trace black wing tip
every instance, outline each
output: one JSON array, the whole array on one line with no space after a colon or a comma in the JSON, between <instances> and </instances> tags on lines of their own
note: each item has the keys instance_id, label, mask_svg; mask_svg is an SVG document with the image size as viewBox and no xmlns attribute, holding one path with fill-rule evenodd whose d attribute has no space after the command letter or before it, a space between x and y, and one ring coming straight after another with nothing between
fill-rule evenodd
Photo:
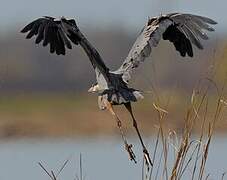
<instances>
[{"instance_id":1,"label":"black wing tip","mask_svg":"<svg viewBox=\"0 0 227 180\"><path fill-rule=\"evenodd\" d=\"M218 22L212 19L209 20L211 20L209 24L216 25L218 24Z\"/></svg>"},{"instance_id":2,"label":"black wing tip","mask_svg":"<svg viewBox=\"0 0 227 180\"><path fill-rule=\"evenodd\" d=\"M22 33L26 33L31 30L32 26L32 25L34 22L34 21L30 23L23 28L20 32Z\"/></svg>"},{"instance_id":3,"label":"black wing tip","mask_svg":"<svg viewBox=\"0 0 227 180\"><path fill-rule=\"evenodd\" d=\"M41 17L36 19L31 22L24 27L20 32L22 33L26 33L31 30L32 26L38 21L44 19L50 20L54 21L56 18L55 17L47 16L43 16Z\"/></svg>"},{"instance_id":4,"label":"black wing tip","mask_svg":"<svg viewBox=\"0 0 227 180\"><path fill-rule=\"evenodd\" d=\"M180 55L183 57L188 57L193 58L194 57L193 52L193 50L191 51L188 50L183 52L183 51L176 50L179 51Z\"/></svg>"},{"instance_id":5,"label":"black wing tip","mask_svg":"<svg viewBox=\"0 0 227 180\"><path fill-rule=\"evenodd\" d=\"M202 17L205 18L205 22L209 24L214 25L218 24L217 21L216 21L212 19L207 17Z\"/></svg>"},{"instance_id":6,"label":"black wing tip","mask_svg":"<svg viewBox=\"0 0 227 180\"><path fill-rule=\"evenodd\" d=\"M27 39L31 39L31 36L26 35L28 36L24 37Z\"/></svg>"},{"instance_id":7,"label":"black wing tip","mask_svg":"<svg viewBox=\"0 0 227 180\"><path fill-rule=\"evenodd\" d=\"M29 31L27 30L25 30L25 26L20 32L21 33L25 33Z\"/></svg>"},{"instance_id":8,"label":"black wing tip","mask_svg":"<svg viewBox=\"0 0 227 180\"><path fill-rule=\"evenodd\" d=\"M24 27L23 28L20 32L22 33L26 33L31 30L33 25L35 22L36 21L32 21L32 22L28 24Z\"/></svg>"},{"instance_id":9,"label":"black wing tip","mask_svg":"<svg viewBox=\"0 0 227 180\"><path fill-rule=\"evenodd\" d=\"M62 56L66 55L66 54L65 50L61 49L61 50L54 49L50 49L49 52L52 54L54 54L58 56L64 55Z\"/></svg>"},{"instance_id":10,"label":"black wing tip","mask_svg":"<svg viewBox=\"0 0 227 180\"><path fill-rule=\"evenodd\" d=\"M34 20L26 25L20 32L22 33L26 33L31 30L34 24L38 22L36 21L38 21L43 18L39 18L35 20Z\"/></svg>"},{"instance_id":11,"label":"black wing tip","mask_svg":"<svg viewBox=\"0 0 227 180\"><path fill-rule=\"evenodd\" d=\"M213 32L216 30L214 28L210 27L208 27L210 28L206 30Z\"/></svg>"},{"instance_id":12,"label":"black wing tip","mask_svg":"<svg viewBox=\"0 0 227 180\"><path fill-rule=\"evenodd\" d=\"M48 46L49 43L50 47L49 52L52 54L61 55L65 55L66 53L66 49L72 49L72 46L69 40L70 39L73 43L78 44L80 39L79 36L78 36L69 30L70 31L70 35L64 34L63 29L62 30L60 25L59 27L59 23L64 22L72 26L76 26L76 20L72 19L67 20L64 16L57 18L49 16L42 16L42 17L35 20L26 25L20 32L23 33L27 33L26 39L31 39L32 37L37 35L37 37L35 40L35 44L40 44L44 47ZM45 34L44 30L41 30L42 27L44 29L48 32ZM59 35L60 31L62 31L63 35ZM50 27L51 31L47 29Z\"/></svg>"},{"instance_id":13,"label":"black wing tip","mask_svg":"<svg viewBox=\"0 0 227 180\"><path fill-rule=\"evenodd\" d=\"M194 56L193 51L193 49L189 50L186 52L186 53L188 57L192 58Z\"/></svg>"}]
</instances>

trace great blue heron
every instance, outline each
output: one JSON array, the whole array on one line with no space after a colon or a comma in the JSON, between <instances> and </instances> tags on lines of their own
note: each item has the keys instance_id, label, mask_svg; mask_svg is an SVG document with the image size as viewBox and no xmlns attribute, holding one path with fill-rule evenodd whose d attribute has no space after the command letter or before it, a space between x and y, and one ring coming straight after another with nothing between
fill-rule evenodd
<instances>
[{"instance_id":1,"label":"great blue heron","mask_svg":"<svg viewBox=\"0 0 227 180\"><path fill-rule=\"evenodd\" d=\"M28 40L35 35L37 36L35 41L36 45L43 41L43 46L50 44L50 52L59 55L65 55L66 48L71 49L72 47L71 42L82 47L85 51L91 62L96 74L96 78L97 82L87 91L92 92L98 92L98 104L101 110L108 109L117 121L117 124L119 128L127 150L131 159L135 161L135 156L132 150L132 145L127 143L127 141L121 128L121 121L115 113L113 109L113 105L119 105L123 104L129 112L133 121L133 125L137 133L142 146L144 155L146 162L152 164L148 151L144 144L138 128L137 123L132 111L131 103L143 98L141 91L128 87L128 83L131 77L133 70L137 68L150 54L153 47L156 47L161 39L168 40L173 43L177 51L179 51L181 56L185 57L186 56L193 57L193 52L192 43L199 49L203 49L200 39L208 40L208 36L202 30L213 31L215 30L208 24L214 25L218 23L209 18L191 14L171 13L172 14L162 15L149 19L141 31L128 55L120 67L120 68L114 71L110 71L103 61L97 50L89 42L79 29L75 21L75 20L62 17L58 19L51 17L45 16L32 22L22 29L22 33L28 33L26 37Z\"/></svg>"}]
</instances>

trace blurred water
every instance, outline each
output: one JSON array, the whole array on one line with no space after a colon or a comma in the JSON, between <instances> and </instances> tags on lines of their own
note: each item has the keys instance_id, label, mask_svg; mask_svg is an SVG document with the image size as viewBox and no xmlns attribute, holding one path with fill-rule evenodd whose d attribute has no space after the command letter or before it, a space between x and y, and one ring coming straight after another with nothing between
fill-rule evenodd
<instances>
[{"instance_id":1,"label":"blurred water","mask_svg":"<svg viewBox=\"0 0 227 180\"><path fill-rule=\"evenodd\" d=\"M59 177L59 179L72 180L78 175L79 169L79 155L82 153L84 175L86 180L107 180L125 179L136 180L141 179L141 159L138 159L139 163L138 164L134 164L127 159L127 154L124 152L122 142L118 139L91 139L81 140L77 139L73 140L29 140L9 141L11 142L1 141L0 144L0 180L11 180L15 179L24 180L28 179L37 180L42 180L49 179L43 171L38 165L40 161L49 170L54 170L56 173L65 160L69 158L71 160ZM221 179L221 174L227 170L227 158L226 154L227 150L227 144L226 137L220 136L213 139L208 160L207 168L207 172L211 173L212 179ZM139 144L134 140L131 141L135 144L134 149L138 158L141 152ZM152 145L154 140L152 138L147 140L149 149L152 151L154 147Z\"/></svg>"}]
</instances>

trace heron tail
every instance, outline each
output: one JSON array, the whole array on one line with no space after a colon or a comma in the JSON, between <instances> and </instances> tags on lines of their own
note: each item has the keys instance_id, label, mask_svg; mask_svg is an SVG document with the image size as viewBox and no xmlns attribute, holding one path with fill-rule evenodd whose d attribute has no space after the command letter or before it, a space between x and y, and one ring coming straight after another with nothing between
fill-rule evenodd
<instances>
[{"instance_id":1,"label":"heron tail","mask_svg":"<svg viewBox=\"0 0 227 180\"><path fill-rule=\"evenodd\" d=\"M122 88L118 90L113 89L109 89L105 90L101 93L100 93L98 98L98 102L100 109L105 109L105 103L103 102L107 101L111 103L113 105L118 105L125 104L131 102L135 102L139 100L139 99L143 99L143 96L140 91L136 90L132 88Z\"/></svg>"}]
</instances>

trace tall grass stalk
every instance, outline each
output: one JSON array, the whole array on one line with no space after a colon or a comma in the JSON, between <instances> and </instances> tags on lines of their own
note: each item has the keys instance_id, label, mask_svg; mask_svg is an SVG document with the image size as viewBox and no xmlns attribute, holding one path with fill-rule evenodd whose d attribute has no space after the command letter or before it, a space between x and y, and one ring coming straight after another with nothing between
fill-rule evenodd
<instances>
[{"instance_id":1,"label":"tall grass stalk","mask_svg":"<svg viewBox=\"0 0 227 180\"><path fill-rule=\"evenodd\" d=\"M209 83L205 88L199 83L197 88L193 92L191 97L191 101L187 109L186 114L184 120L184 127L181 132L177 134L177 132L173 130L168 131L164 125L164 121L168 118L168 112L167 108L163 109L156 103L154 103L154 106L157 111L159 121L159 125L157 133L153 155L154 166L151 168L148 180L158 179L175 180L185 179L187 176L187 179L195 180L209 179L210 174L206 174L206 166L209 155L209 150L212 140L216 123L222 118L222 113L224 105L224 91L225 83L220 90L215 83L208 79ZM209 93L211 90L211 86L214 86L217 92L215 103L211 103ZM199 134L195 135L193 131L197 122L201 122ZM222 179L223 179L225 175L223 172ZM147 176L143 176L143 179L146 179Z\"/></svg>"}]
</instances>

